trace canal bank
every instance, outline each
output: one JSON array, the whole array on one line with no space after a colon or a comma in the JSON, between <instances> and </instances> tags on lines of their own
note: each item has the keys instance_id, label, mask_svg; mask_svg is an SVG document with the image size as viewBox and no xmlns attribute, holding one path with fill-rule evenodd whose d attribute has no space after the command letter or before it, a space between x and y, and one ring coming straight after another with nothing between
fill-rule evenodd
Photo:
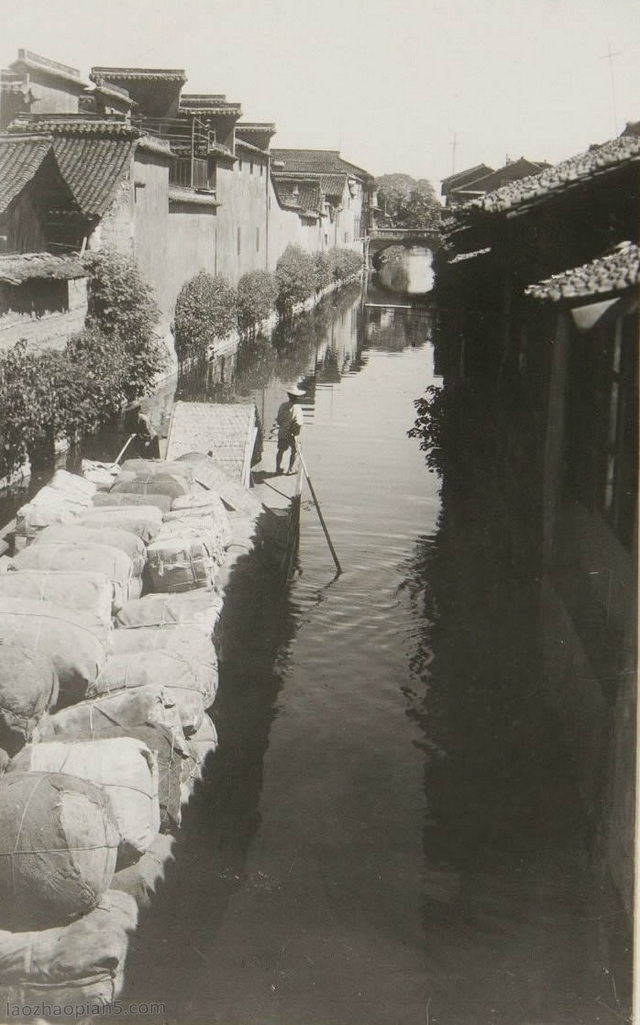
<instances>
[{"instance_id":1,"label":"canal bank","mask_svg":"<svg viewBox=\"0 0 640 1025\"><path fill-rule=\"evenodd\" d=\"M355 299L351 307L334 312L321 343L309 331L304 447L344 573L338 580L314 511L304 502L298 572L286 599L276 597L268 578L252 591L249 619L238 623L231 657L222 665L215 717L221 742L186 817L172 866L136 935L130 956L124 1000L164 1001L170 1023L400 1023L425 1020L461 1024L552 1021L570 1025L620 1021L629 980L623 928L616 962L601 935L621 920L619 906L601 896L589 864L590 832L559 724L540 689L535 573L504 544L504 513L492 444L472 446L481 424L463 419L445 444L467 448L479 462L450 467L445 487L436 467L429 473L416 441L405 437L414 420L413 401L434 378L429 317L411 312L382 316ZM266 423L280 384L272 370L253 393L264 405Z\"/></svg>"}]
</instances>

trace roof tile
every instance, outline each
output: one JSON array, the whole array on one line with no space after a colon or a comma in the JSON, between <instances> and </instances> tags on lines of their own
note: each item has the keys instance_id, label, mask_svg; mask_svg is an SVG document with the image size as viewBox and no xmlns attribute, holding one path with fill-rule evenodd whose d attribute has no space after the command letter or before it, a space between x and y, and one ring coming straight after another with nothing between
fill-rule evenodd
<instances>
[{"instance_id":1,"label":"roof tile","mask_svg":"<svg viewBox=\"0 0 640 1025\"><path fill-rule=\"evenodd\" d=\"M491 213L508 211L544 198L563 189L589 180L599 174L631 162L640 160L640 137L629 135L618 137L547 169L538 174L515 181L466 204L462 209L471 211L478 209Z\"/></svg>"},{"instance_id":2,"label":"roof tile","mask_svg":"<svg viewBox=\"0 0 640 1025\"><path fill-rule=\"evenodd\" d=\"M367 179L372 177L367 171L343 159L338 151L309 149L272 149L272 160L283 162L285 171L298 172L313 172L323 174L345 174Z\"/></svg>"},{"instance_id":3,"label":"roof tile","mask_svg":"<svg viewBox=\"0 0 640 1025\"><path fill-rule=\"evenodd\" d=\"M52 146L52 138L40 135L15 135L3 134L0 138L0 212L4 212L12 201L35 175Z\"/></svg>"},{"instance_id":4,"label":"roof tile","mask_svg":"<svg viewBox=\"0 0 640 1025\"><path fill-rule=\"evenodd\" d=\"M73 255L65 256L58 256L44 252L23 254L8 254L0 256L0 281L18 284L33 278L66 279L74 279L88 276L88 272L78 257Z\"/></svg>"},{"instance_id":5,"label":"roof tile","mask_svg":"<svg viewBox=\"0 0 640 1025\"><path fill-rule=\"evenodd\" d=\"M603 296L622 291L640 284L640 247L633 242L624 242L615 247L614 251L581 266L567 270L526 288L524 293L535 299L553 302L582 298Z\"/></svg>"}]
</instances>

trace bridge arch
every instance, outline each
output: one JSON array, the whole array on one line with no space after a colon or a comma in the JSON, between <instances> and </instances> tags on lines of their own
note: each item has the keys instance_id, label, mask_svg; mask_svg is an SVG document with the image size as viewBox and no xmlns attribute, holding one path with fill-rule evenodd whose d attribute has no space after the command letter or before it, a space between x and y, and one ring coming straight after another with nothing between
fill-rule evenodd
<instances>
[{"instance_id":1,"label":"bridge arch","mask_svg":"<svg viewBox=\"0 0 640 1025\"><path fill-rule=\"evenodd\" d=\"M390 247L399 245L408 248L422 246L435 252L441 245L440 237L437 232L431 230L417 229L380 228L370 231L365 240L365 257L367 269L380 269L382 253Z\"/></svg>"}]
</instances>

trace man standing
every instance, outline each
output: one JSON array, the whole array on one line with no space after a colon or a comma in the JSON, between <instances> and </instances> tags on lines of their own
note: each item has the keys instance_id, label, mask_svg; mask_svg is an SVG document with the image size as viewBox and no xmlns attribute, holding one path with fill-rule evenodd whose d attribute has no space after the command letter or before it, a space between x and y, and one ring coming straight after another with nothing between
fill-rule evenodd
<instances>
[{"instance_id":1,"label":"man standing","mask_svg":"<svg viewBox=\"0 0 640 1025\"><path fill-rule=\"evenodd\" d=\"M287 389L288 401L281 404L277 414L276 421L278 428L276 473L282 474L282 459L286 451L290 450L288 474L295 472L295 466L299 450L299 438L303 423L303 412L299 402L300 397L306 393L295 385Z\"/></svg>"}]
</instances>

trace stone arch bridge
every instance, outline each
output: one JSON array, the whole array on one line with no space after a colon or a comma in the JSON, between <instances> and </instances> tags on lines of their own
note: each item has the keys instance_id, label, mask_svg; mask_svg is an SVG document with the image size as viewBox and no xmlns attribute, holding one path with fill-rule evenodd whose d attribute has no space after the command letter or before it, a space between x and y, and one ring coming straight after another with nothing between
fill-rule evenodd
<instances>
[{"instance_id":1,"label":"stone arch bridge","mask_svg":"<svg viewBox=\"0 0 640 1025\"><path fill-rule=\"evenodd\" d=\"M434 251L440 246L440 238L437 232L428 229L398 228L387 227L371 229L364 240L364 252L366 269L380 269L381 255L385 249L395 245L399 245L409 248L413 246L423 246Z\"/></svg>"}]
</instances>

